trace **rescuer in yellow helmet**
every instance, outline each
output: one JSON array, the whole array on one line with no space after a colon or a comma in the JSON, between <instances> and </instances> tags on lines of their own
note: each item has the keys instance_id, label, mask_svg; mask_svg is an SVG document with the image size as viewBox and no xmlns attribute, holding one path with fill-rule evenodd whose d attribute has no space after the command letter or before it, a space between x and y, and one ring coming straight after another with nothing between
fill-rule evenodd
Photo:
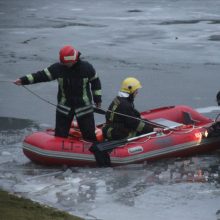
<instances>
[{"instance_id":1,"label":"rescuer in yellow helmet","mask_svg":"<svg viewBox=\"0 0 220 220\"><path fill-rule=\"evenodd\" d=\"M151 132L153 131L153 127L150 126L143 121L139 120L140 118L140 113L135 109L134 104L134 99L137 94L139 89L142 88L140 81L133 77L129 77L124 79L121 85L120 90L117 97L111 103L106 114L106 124L103 128L103 134L105 139L110 140L117 140L125 138L129 138L135 136L139 134Z\"/></svg>"}]
</instances>

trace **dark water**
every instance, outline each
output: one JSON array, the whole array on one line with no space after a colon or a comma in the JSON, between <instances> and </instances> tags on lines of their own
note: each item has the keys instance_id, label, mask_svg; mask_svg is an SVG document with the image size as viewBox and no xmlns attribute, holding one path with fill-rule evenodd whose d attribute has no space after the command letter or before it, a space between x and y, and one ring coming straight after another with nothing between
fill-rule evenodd
<instances>
[{"instance_id":1,"label":"dark water","mask_svg":"<svg viewBox=\"0 0 220 220\"><path fill-rule=\"evenodd\" d=\"M84 58L91 62L96 69L101 79L103 87L103 108L106 108L117 92L121 81L128 76L133 76L140 79L143 87L136 100L136 107L141 110L167 105L183 104L198 108L207 108L207 114L211 117L215 117L219 110L215 111L215 95L219 89L219 43L220 17L219 12L220 2L216 0L209 1L203 0L157 0L140 0L136 1L126 0L79 1L69 0L62 1L58 0L51 1L9 0L0 2L0 67L0 80L13 79L46 67L57 60L59 48L66 44L72 44L82 52ZM0 187L20 194L33 199L91 219L151 219L160 220L164 219L195 220L220 219L219 162L219 151L206 155L172 159L149 164L126 166L113 169L49 168L34 165L21 153L22 141L25 136L37 130L54 125L55 111L54 107L35 97L22 87L18 87L10 83L0 83ZM51 102L56 103L57 82L51 82L29 86L32 90ZM98 114L95 121L101 122L105 119Z\"/></svg>"}]
</instances>

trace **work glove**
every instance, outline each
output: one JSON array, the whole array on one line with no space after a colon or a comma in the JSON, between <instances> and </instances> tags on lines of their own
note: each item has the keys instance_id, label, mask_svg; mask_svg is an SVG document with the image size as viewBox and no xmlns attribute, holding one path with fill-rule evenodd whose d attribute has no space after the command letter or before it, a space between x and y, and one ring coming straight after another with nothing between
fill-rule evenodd
<instances>
[{"instance_id":1,"label":"work glove","mask_svg":"<svg viewBox=\"0 0 220 220\"><path fill-rule=\"evenodd\" d=\"M21 79L18 79L13 82L13 83L17 85L22 85L22 83Z\"/></svg>"}]
</instances>

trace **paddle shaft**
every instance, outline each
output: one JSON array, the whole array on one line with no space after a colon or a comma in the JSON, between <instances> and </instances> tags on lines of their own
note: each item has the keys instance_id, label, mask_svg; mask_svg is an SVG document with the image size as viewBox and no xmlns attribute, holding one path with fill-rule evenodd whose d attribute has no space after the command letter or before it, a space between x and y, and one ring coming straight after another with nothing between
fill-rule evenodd
<instances>
[{"instance_id":1,"label":"paddle shaft","mask_svg":"<svg viewBox=\"0 0 220 220\"><path fill-rule=\"evenodd\" d=\"M131 142L138 139L149 136L159 133L157 132L149 132L151 133L144 134L137 136L131 138L118 140L106 142L101 143L97 144L96 143L96 148L97 146L98 150L102 152L103 151L109 151L115 149L117 147L119 147L125 144L126 143ZM163 131L172 130L172 128L169 128L167 127L163 129Z\"/></svg>"}]
</instances>

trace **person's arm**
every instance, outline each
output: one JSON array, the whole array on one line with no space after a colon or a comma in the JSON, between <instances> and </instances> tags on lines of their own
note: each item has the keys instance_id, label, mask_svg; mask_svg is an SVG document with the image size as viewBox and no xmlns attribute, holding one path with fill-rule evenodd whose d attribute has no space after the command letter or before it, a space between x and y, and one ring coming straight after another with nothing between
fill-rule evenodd
<instances>
[{"instance_id":1,"label":"person's arm","mask_svg":"<svg viewBox=\"0 0 220 220\"><path fill-rule=\"evenodd\" d=\"M49 67L35 73L28 74L14 81L14 84L19 85L25 85L32 84L36 83L45 82L51 81L59 77L59 69L57 64L54 64Z\"/></svg>"},{"instance_id":2,"label":"person's arm","mask_svg":"<svg viewBox=\"0 0 220 220\"><path fill-rule=\"evenodd\" d=\"M92 73L92 77L88 80L90 80L91 87L93 98L94 104L95 102L96 107L99 107L100 109L102 100L102 95L101 82L97 74L94 69L95 68L91 68L93 69Z\"/></svg>"}]
</instances>

